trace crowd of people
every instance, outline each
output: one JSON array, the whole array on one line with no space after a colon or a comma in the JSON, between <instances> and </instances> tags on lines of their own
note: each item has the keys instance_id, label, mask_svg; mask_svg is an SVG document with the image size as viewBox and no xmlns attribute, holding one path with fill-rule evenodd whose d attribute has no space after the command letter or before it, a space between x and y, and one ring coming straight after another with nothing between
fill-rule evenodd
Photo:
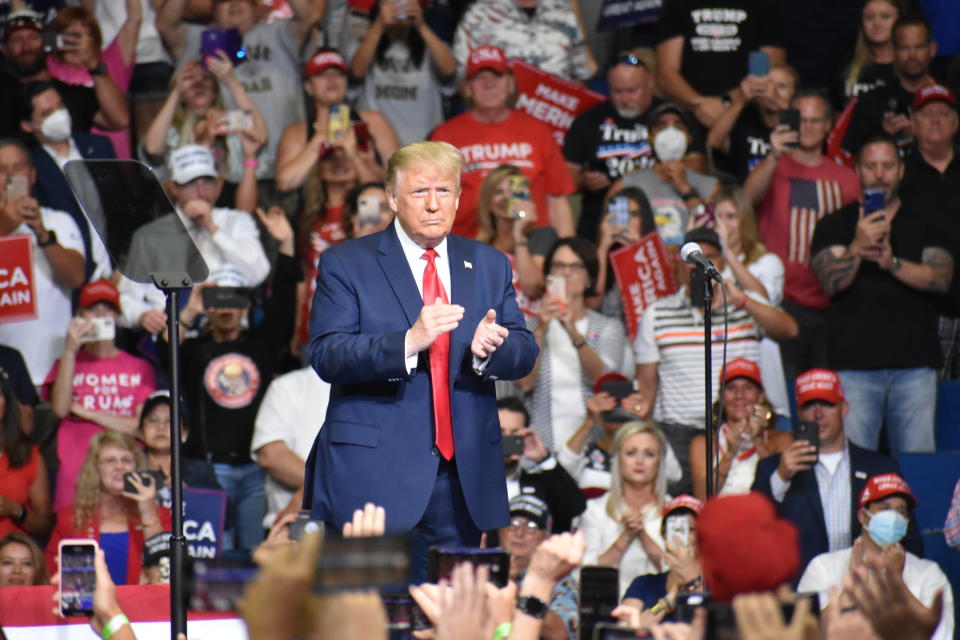
<instances>
[{"instance_id":1,"label":"crowd of people","mask_svg":"<svg viewBox=\"0 0 960 640\"><path fill-rule=\"evenodd\" d=\"M960 137L960 33L942 29L945 1L867 0L815 19L786 2L670 0L632 25L604 26L597 3L574 0L238 0L137 2L13 0L0 4L0 243L29 240L21 268L34 298L30 312L16 316L0 296L0 586L49 583L61 538L95 537L112 584L157 583L169 579L156 544L172 526L169 342L179 341L183 375L184 486L224 491L226 507L222 552L278 546L266 533L302 509L305 467L330 400L330 387L311 366L311 321L320 258L328 248L396 225L387 162L399 148L423 140L452 143L464 158L454 233L487 244L510 259L516 301L540 352L529 376L496 384L510 522L485 538L511 553L511 578L548 605L541 629L496 612L472 625L513 624L515 637L576 638L577 566L617 567L622 621L679 635L681 595L707 590L718 601L783 584L818 595L836 637L953 637L953 595L945 574L924 555L914 509L926 498L902 479L896 455L937 451L935 412L939 382L960 379ZM116 195L97 189L95 166L68 161L138 159L160 180L173 209L117 241ZM572 119L564 138L518 106L517 60L604 96ZM672 291L638 311L611 256L652 237L662 247ZM185 229L210 272L181 297L178 336L169 336L164 294L141 276L162 258L189 262L190 250L169 243ZM735 582L721 530L735 525L758 539L744 554L769 554L770 580ZM442 638L468 638L445 586L414 591ZM680 258L680 246L694 241L724 279L714 283ZM500 595L478 591L472 571L462 570L450 588L495 610ZM883 628L888 615L867 600L882 593L903 599L905 626ZM960 480L944 528L949 546L960 547ZM734 607L743 634L768 601L741 599ZM704 372L704 324L713 325L712 371ZM317 549L266 553L283 565ZM252 632L269 617L246 607ZM710 426L705 408L708 386L715 402Z\"/></svg>"}]
</instances>

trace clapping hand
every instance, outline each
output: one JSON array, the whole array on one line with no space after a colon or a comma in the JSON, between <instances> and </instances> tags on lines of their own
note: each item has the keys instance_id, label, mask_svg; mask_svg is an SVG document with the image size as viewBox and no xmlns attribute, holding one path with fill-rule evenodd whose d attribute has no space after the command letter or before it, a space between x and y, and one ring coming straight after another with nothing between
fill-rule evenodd
<instances>
[{"instance_id":1,"label":"clapping hand","mask_svg":"<svg viewBox=\"0 0 960 640\"><path fill-rule=\"evenodd\" d=\"M477 357L482 359L488 357L502 345L509 334L509 330L502 326L496 323L496 313L494 309L489 309L486 315L480 321L477 326L471 345L471 351Z\"/></svg>"}]
</instances>

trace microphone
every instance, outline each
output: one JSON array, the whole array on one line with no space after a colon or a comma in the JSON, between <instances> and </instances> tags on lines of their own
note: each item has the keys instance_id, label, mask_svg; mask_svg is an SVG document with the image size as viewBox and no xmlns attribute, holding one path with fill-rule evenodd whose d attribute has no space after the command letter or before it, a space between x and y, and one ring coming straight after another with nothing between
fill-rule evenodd
<instances>
[{"instance_id":1,"label":"microphone","mask_svg":"<svg viewBox=\"0 0 960 640\"><path fill-rule=\"evenodd\" d=\"M723 281L719 273L712 263L707 259L704 256L699 245L693 242L688 242L681 247L680 256L684 263L703 268L707 276L719 282Z\"/></svg>"}]
</instances>

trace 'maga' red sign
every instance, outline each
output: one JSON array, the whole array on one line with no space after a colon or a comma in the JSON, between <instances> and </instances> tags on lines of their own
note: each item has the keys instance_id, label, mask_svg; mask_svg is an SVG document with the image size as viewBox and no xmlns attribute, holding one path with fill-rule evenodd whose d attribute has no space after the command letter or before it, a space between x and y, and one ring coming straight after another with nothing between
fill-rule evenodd
<instances>
[{"instance_id":1,"label":"'maga' red sign","mask_svg":"<svg viewBox=\"0 0 960 640\"><path fill-rule=\"evenodd\" d=\"M654 231L642 237L638 244L622 248L610 254L611 261L622 299L630 338L634 339L644 312L653 302L676 292L676 288L664 244L658 233Z\"/></svg>"},{"instance_id":2,"label":"'maga' red sign","mask_svg":"<svg viewBox=\"0 0 960 640\"><path fill-rule=\"evenodd\" d=\"M6 323L37 319L36 292L33 264L33 250L32 237L26 234L0 238L0 323Z\"/></svg>"},{"instance_id":3,"label":"'maga' red sign","mask_svg":"<svg viewBox=\"0 0 960 640\"><path fill-rule=\"evenodd\" d=\"M525 62L514 59L511 64L517 87L518 97L516 108L545 123L552 129L558 144L562 146L567 132L574 118L584 111L605 100L604 96L578 84L545 72Z\"/></svg>"}]
</instances>

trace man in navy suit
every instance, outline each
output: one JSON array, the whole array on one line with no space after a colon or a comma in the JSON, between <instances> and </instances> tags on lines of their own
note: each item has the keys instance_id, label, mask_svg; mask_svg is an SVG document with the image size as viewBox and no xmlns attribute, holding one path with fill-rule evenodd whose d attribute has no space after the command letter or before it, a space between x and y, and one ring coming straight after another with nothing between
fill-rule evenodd
<instances>
[{"instance_id":1,"label":"man in navy suit","mask_svg":"<svg viewBox=\"0 0 960 640\"><path fill-rule=\"evenodd\" d=\"M539 350L517 307L510 263L502 253L483 244L450 234L459 201L462 154L448 143L426 142L404 146L389 159L387 181L388 204L396 214L395 222L382 232L336 245L322 254L311 313L311 363L320 376L332 385L326 418L307 462L304 503L316 518L339 528L368 501L385 507L388 532L416 531L423 545L478 545L482 531L506 526L509 517L494 380L519 378L530 373Z\"/></svg>"},{"instance_id":2,"label":"man in navy suit","mask_svg":"<svg viewBox=\"0 0 960 640\"><path fill-rule=\"evenodd\" d=\"M820 554L848 548L860 533L861 525L857 517L860 494L870 477L885 473L901 473L896 460L856 446L845 438L842 421L848 410L840 379L835 372L824 369L812 369L798 376L795 383L799 420L817 423L820 451L806 440L797 440L781 454L759 460L753 488L773 498L780 516L791 521L799 531L801 563L797 578L801 575L812 558ZM915 518L911 517L908 532L903 541L904 548L922 557L922 541Z\"/></svg>"}]
</instances>

